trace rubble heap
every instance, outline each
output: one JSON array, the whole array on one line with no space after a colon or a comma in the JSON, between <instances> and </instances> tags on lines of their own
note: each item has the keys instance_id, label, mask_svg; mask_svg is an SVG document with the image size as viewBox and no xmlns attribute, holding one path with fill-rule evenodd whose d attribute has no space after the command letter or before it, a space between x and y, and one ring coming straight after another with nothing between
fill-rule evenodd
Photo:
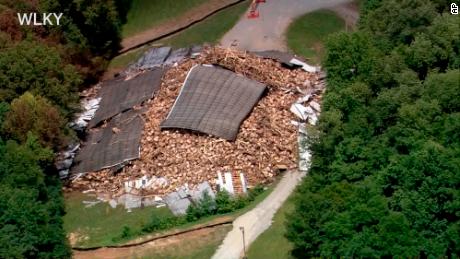
<instances>
[{"instance_id":1,"label":"rubble heap","mask_svg":"<svg viewBox=\"0 0 460 259\"><path fill-rule=\"evenodd\" d=\"M297 167L297 127L291 122L297 118L289 110L292 104L306 93L321 92L321 87L314 90L320 74L308 73L300 69L286 69L278 62L268 59L264 59L251 54L230 49L206 48L200 57L186 60L167 71L163 78L161 87L157 95L146 104L148 111L144 114L145 125L141 141L141 159L132 162L116 174L108 169L100 172L87 173L72 182L70 188L88 189L122 195L124 182L144 176L162 177L168 180L168 185L154 185L144 194L166 194L187 183L191 188L208 179L214 189L217 172L238 171L244 172L249 185L271 181L276 174L278 168L289 169ZM268 91L241 126L236 140L232 142L206 135L189 131L173 130L160 130L160 124L167 116L176 99L189 70L196 64L215 64L267 85Z\"/></svg>"}]
</instances>

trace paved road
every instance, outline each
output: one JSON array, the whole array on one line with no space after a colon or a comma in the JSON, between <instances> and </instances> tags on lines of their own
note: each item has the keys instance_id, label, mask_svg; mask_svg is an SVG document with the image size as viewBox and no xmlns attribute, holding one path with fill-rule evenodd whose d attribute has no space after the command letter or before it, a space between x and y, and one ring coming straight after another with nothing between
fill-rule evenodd
<instances>
[{"instance_id":1,"label":"paved road","mask_svg":"<svg viewBox=\"0 0 460 259\"><path fill-rule=\"evenodd\" d=\"M239 227L244 227L245 232L246 246L247 247L262 233L270 227L273 217L275 213L281 206L288 197L305 174L297 171L296 171L286 173L270 195L253 209L239 217L233 222L233 229L227 235L221 245L211 259L239 259L242 254L243 250L242 234Z\"/></svg>"},{"instance_id":2,"label":"paved road","mask_svg":"<svg viewBox=\"0 0 460 259\"><path fill-rule=\"evenodd\" d=\"M245 16L241 18L239 22L222 38L221 43L224 47L236 46L237 48L251 51L272 50L286 50L284 38L284 34L287 28L294 18L303 14L320 9L333 7L344 3L351 2L348 0L266 0L266 2L259 5L258 9L260 14L259 18L253 19L249 19Z\"/></svg>"}]
</instances>

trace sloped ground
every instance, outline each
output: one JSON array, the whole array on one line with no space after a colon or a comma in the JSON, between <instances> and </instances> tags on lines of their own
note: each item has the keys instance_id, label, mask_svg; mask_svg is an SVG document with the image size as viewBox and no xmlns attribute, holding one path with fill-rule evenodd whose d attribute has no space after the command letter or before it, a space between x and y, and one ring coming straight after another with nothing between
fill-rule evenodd
<instances>
[{"instance_id":1,"label":"sloped ground","mask_svg":"<svg viewBox=\"0 0 460 259\"><path fill-rule=\"evenodd\" d=\"M222 225L212 228L206 228L182 234L178 236L173 236L163 239L156 240L137 246L121 248L104 248L88 251L74 251L74 259L85 259L89 258L94 259L108 259L141 258L204 258L209 257L224 237L231 227L227 225Z\"/></svg>"},{"instance_id":2,"label":"sloped ground","mask_svg":"<svg viewBox=\"0 0 460 259\"><path fill-rule=\"evenodd\" d=\"M284 37L284 33L291 22L297 17L303 14L324 8L329 8L334 7L351 1L347 0L285 0L281 1L273 0L267 0L266 2L259 5L258 9L259 13L259 17L254 19L249 19L245 16L225 35L221 41L222 46L226 47L235 46L239 49L254 51L273 50L287 50Z\"/></svg>"},{"instance_id":3,"label":"sloped ground","mask_svg":"<svg viewBox=\"0 0 460 259\"><path fill-rule=\"evenodd\" d=\"M151 28L144 31L127 37L123 39L121 44L122 46L122 53L137 46L151 41L158 38L166 35L180 29L188 26L193 23L201 20L216 11L236 3L241 2L241 0L210 0L193 8L189 10L183 14L179 16L156 25ZM153 12L151 15L155 15Z\"/></svg>"}]
</instances>

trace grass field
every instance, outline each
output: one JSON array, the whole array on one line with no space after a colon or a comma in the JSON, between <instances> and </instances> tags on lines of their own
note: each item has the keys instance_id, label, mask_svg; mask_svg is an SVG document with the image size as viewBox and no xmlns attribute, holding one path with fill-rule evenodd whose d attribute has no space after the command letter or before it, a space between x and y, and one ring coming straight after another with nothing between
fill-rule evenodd
<instances>
[{"instance_id":1,"label":"grass field","mask_svg":"<svg viewBox=\"0 0 460 259\"><path fill-rule=\"evenodd\" d=\"M210 232L205 235L193 237L181 237L178 243L174 243L167 246L156 247L145 253L141 258L146 259L207 259L211 258L214 253L225 237L228 232L232 229L231 225L214 227Z\"/></svg>"},{"instance_id":2,"label":"grass field","mask_svg":"<svg viewBox=\"0 0 460 259\"><path fill-rule=\"evenodd\" d=\"M108 245L114 245L127 242L130 240L140 238L139 234L143 225L149 221L154 213L160 217L170 216L173 214L165 207L161 208L149 207L142 209L134 209L129 213L121 205L114 209L110 207L108 203L102 202L86 209L82 201L95 201L95 197L76 192L69 195L67 195L65 200L67 213L64 217L64 228L69 235L73 246L82 247L90 247ZM276 184L272 184L267 189L257 196L253 202L241 209L227 214L215 215L203 218L195 222L191 222L177 227L173 230L184 230L200 224L204 224L221 217L229 217L234 218L250 210L269 195ZM135 234L128 239L119 239L125 225ZM157 233L169 232L173 229L168 229Z\"/></svg>"},{"instance_id":3,"label":"grass field","mask_svg":"<svg viewBox=\"0 0 460 259\"><path fill-rule=\"evenodd\" d=\"M190 46L197 44L209 43L213 44L219 41L222 36L229 30L231 29L241 16L247 9L249 5L249 1L245 1L245 2L238 4L220 12L202 22L196 24L180 33L165 39L152 43L153 45L161 44L176 47L181 47ZM115 58L110 62L109 69L122 69L139 58L149 47L147 46L126 53Z\"/></svg>"},{"instance_id":4,"label":"grass field","mask_svg":"<svg viewBox=\"0 0 460 259\"><path fill-rule=\"evenodd\" d=\"M294 259L289 255L292 248L291 244L284 236L286 231L285 226L285 217L287 213L293 210L294 206L292 198L289 198L277 212L274 217L272 225L253 242L249 248L247 255L248 259Z\"/></svg>"},{"instance_id":5,"label":"grass field","mask_svg":"<svg viewBox=\"0 0 460 259\"><path fill-rule=\"evenodd\" d=\"M288 46L294 53L309 59L312 64L320 64L324 56L324 40L331 34L345 29L345 22L332 11L326 10L319 10L302 16L294 21L289 27L286 35Z\"/></svg>"},{"instance_id":6,"label":"grass field","mask_svg":"<svg viewBox=\"0 0 460 259\"><path fill-rule=\"evenodd\" d=\"M95 198L81 193L76 192L66 196L65 200L67 213L64 217L64 227L66 231L75 241L73 242L75 246L84 247L89 247L101 245L110 245L114 244L112 238L118 237L122 231L124 226L128 226L131 229L138 229L151 218L152 214L154 213L161 217L173 214L165 207L161 208L149 207L142 209L133 209L131 213L127 213L125 207L119 206L114 209L110 207L108 203L102 202L86 209L82 201L95 201Z\"/></svg>"},{"instance_id":7,"label":"grass field","mask_svg":"<svg viewBox=\"0 0 460 259\"><path fill-rule=\"evenodd\" d=\"M180 33L169 38L159 41L161 43L176 47L190 46L194 44L213 43L218 42L223 35L234 26L239 19L249 6L249 1L245 1L245 2L238 4L220 12L204 21L199 23Z\"/></svg>"},{"instance_id":8,"label":"grass field","mask_svg":"<svg viewBox=\"0 0 460 259\"><path fill-rule=\"evenodd\" d=\"M122 30L122 37L126 37L141 32L166 20L171 19L185 13L188 10L199 5L204 3L209 0L133 0L127 16L127 21Z\"/></svg>"}]
</instances>

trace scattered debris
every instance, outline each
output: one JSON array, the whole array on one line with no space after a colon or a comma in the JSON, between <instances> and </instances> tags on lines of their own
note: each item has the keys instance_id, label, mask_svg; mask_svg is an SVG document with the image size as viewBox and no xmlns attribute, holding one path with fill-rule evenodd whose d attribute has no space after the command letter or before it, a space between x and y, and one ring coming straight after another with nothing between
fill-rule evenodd
<instances>
[{"instance_id":1,"label":"scattered debris","mask_svg":"<svg viewBox=\"0 0 460 259\"><path fill-rule=\"evenodd\" d=\"M143 191L148 190L154 190L158 188L166 188L169 183L167 179L163 177L159 177L153 176L149 179L149 177L145 175L140 178L135 180L130 181L126 181L124 184L124 190L126 193L135 194L141 194Z\"/></svg>"},{"instance_id":2,"label":"scattered debris","mask_svg":"<svg viewBox=\"0 0 460 259\"><path fill-rule=\"evenodd\" d=\"M198 185L194 190L190 191L187 184L178 188L175 192L172 192L165 196L164 199L168 207L174 215L181 215L185 214L187 209L192 203L196 203L200 201L204 196L206 192L213 200L216 197L210 185L206 180Z\"/></svg>"},{"instance_id":3,"label":"scattered debris","mask_svg":"<svg viewBox=\"0 0 460 259\"><path fill-rule=\"evenodd\" d=\"M181 48L173 51L171 53L164 62L164 65L176 65L190 55L191 48Z\"/></svg>"},{"instance_id":4,"label":"scattered debris","mask_svg":"<svg viewBox=\"0 0 460 259\"><path fill-rule=\"evenodd\" d=\"M277 172L277 165L283 165L288 169L296 168L299 154L297 147L298 136L298 127L290 122L296 118L289 110L292 104L307 94L311 95L308 102L316 101L319 105L321 93L324 89L323 83L318 81L322 74L305 72L301 69L288 69L273 60L260 58L251 54L231 49L206 48L193 59L186 59L168 70L163 77L161 87L153 100L146 101L144 105L148 109L144 116L145 126L142 133L139 159L131 162L115 174L109 169L88 173L72 181L68 189L94 189L114 195L124 194L124 182L146 176L150 179L154 176L168 179L168 186L146 190L144 195L160 195L167 194L186 183L194 190L199 183L207 181L213 190L217 190L215 178L216 172L244 172L247 182L253 185L271 181ZM160 125L172 108L188 73L193 66L201 64L215 64L248 78L262 83L268 87L266 94L257 104L249 115L242 123L235 141L231 142L206 135L183 130L161 130ZM305 85L308 79L309 85Z\"/></svg>"},{"instance_id":5,"label":"scattered debris","mask_svg":"<svg viewBox=\"0 0 460 259\"><path fill-rule=\"evenodd\" d=\"M290 68L294 68L296 66L290 62L295 57L294 55L287 52L285 52L274 50L268 50L266 51L260 51L252 52L256 55L265 58L274 60L281 63L285 66Z\"/></svg>"},{"instance_id":6,"label":"scattered debris","mask_svg":"<svg viewBox=\"0 0 460 259\"><path fill-rule=\"evenodd\" d=\"M194 59L200 56L202 51L203 51L203 47L198 45L196 45L192 47L190 52L190 56L193 60Z\"/></svg>"},{"instance_id":7,"label":"scattered debris","mask_svg":"<svg viewBox=\"0 0 460 259\"><path fill-rule=\"evenodd\" d=\"M234 173L228 172L224 173L224 177L222 177L222 173L218 171L217 188L219 190L224 190L228 192L232 195L237 195L242 194L247 192L247 185L246 180L243 173Z\"/></svg>"},{"instance_id":8,"label":"scattered debris","mask_svg":"<svg viewBox=\"0 0 460 259\"><path fill-rule=\"evenodd\" d=\"M102 202L101 200L97 200L95 201L83 201L83 204L85 204L85 208L93 207L93 206Z\"/></svg>"},{"instance_id":9,"label":"scattered debris","mask_svg":"<svg viewBox=\"0 0 460 259\"><path fill-rule=\"evenodd\" d=\"M298 140L299 154L299 170L305 172L309 170L311 163L311 152L308 146L307 139L307 133L308 132L304 131L303 132L299 132Z\"/></svg>"},{"instance_id":10,"label":"scattered debris","mask_svg":"<svg viewBox=\"0 0 460 259\"><path fill-rule=\"evenodd\" d=\"M281 63L285 66L291 68L295 68L299 67L307 72L314 73L320 72L321 68L320 67L312 66L303 61L298 57L290 53L273 50L268 50L270 51L264 51L252 52L255 54L261 57L275 60Z\"/></svg>"},{"instance_id":11,"label":"scattered debris","mask_svg":"<svg viewBox=\"0 0 460 259\"><path fill-rule=\"evenodd\" d=\"M84 98L81 102L82 112L76 114L76 119L73 121L69 123L69 127L73 128L75 130L80 132L84 131L88 124L94 116L99 107L99 104L101 100L100 96L99 98L88 99Z\"/></svg>"},{"instance_id":12,"label":"scattered debris","mask_svg":"<svg viewBox=\"0 0 460 259\"><path fill-rule=\"evenodd\" d=\"M289 62L294 65L299 66L304 70L307 72L314 73L320 72L321 68L319 67L312 66L296 58L292 58Z\"/></svg>"},{"instance_id":13,"label":"scattered debris","mask_svg":"<svg viewBox=\"0 0 460 259\"><path fill-rule=\"evenodd\" d=\"M109 203L111 203L116 206L121 205L125 207L130 213L131 209L152 206L157 206L155 207L165 206L163 200L157 196L147 196L135 195L127 193L117 197L116 198L109 201Z\"/></svg>"},{"instance_id":14,"label":"scattered debris","mask_svg":"<svg viewBox=\"0 0 460 259\"><path fill-rule=\"evenodd\" d=\"M58 154L55 159L55 167L59 172L59 176L62 180L63 179L67 178L69 174L69 170L71 167L73 163L76 153L80 147L80 144L76 143L78 144L72 144L67 147L67 149L59 153Z\"/></svg>"}]
</instances>

